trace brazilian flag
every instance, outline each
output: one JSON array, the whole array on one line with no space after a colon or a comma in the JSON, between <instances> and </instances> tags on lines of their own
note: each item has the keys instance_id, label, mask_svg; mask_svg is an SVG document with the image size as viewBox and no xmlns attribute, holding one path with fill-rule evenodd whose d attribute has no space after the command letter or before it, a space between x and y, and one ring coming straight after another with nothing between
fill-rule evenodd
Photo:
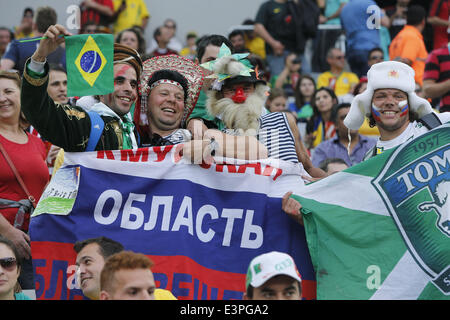
<instances>
[{"instance_id":1,"label":"brazilian flag","mask_svg":"<svg viewBox=\"0 0 450 320\"><path fill-rule=\"evenodd\" d=\"M101 95L110 93L114 91L113 58L114 42L114 38L112 34L83 34L66 37L66 62L68 78L67 90L69 97L76 96Z\"/></svg>"}]
</instances>

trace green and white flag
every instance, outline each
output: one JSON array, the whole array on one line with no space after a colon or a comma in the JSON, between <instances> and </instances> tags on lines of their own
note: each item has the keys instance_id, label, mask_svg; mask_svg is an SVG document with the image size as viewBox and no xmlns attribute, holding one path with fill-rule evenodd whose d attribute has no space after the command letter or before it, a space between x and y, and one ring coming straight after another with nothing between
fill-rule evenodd
<instances>
[{"instance_id":1,"label":"green and white flag","mask_svg":"<svg viewBox=\"0 0 450 320\"><path fill-rule=\"evenodd\" d=\"M450 299L450 124L445 124L407 143L348 169L306 186L301 196L297 195L292 196L301 203L308 245L316 274L317 286L317 299L406 299Z\"/></svg>"},{"instance_id":2,"label":"green and white flag","mask_svg":"<svg viewBox=\"0 0 450 320\"><path fill-rule=\"evenodd\" d=\"M114 45L114 39L112 34L82 34L66 37L66 60L68 80L67 88L69 96L104 95L114 91L113 55Z\"/></svg>"}]
</instances>

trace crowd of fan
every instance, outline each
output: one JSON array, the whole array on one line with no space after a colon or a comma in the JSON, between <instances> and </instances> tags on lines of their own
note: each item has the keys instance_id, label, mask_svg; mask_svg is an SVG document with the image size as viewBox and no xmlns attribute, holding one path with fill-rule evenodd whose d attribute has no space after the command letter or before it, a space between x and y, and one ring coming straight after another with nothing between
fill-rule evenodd
<instances>
[{"instance_id":1,"label":"crowd of fan","mask_svg":"<svg viewBox=\"0 0 450 320\"><path fill-rule=\"evenodd\" d=\"M248 53L258 77L266 81L270 87L265 104L268 113L284 112L295 119L301 140L305 145L313 165L331 174L361 162L368 151L374 146L379 135L378 129L366 121L359 131L347 129L343 122L350 109L352 98L366 89L368 69L374 64L383 61L399 61L409 65L415 70L416 94L430 101L436 112L450 112L450 87L445 63L449 56L447 45L447 28L449 24L447 1L433 0L427 8L411 4L409 0L398 0L395 5L381 8L372 0L332 0L302 1L270 0L255 9L255 18L246 20L227 35L228 45L234 53ZM210 35L200 35L190 31L182 42L176 36L177 22L170 18L154 30L149 44L145 42L150 15L144 0L85 0L80 4L81 16L80 34L113 33L116 42L134 48L141 56L143 61L153 57L172 55L180 55L198 64L209 55L197 50L199 43ZM12 29L0 27L1 70L17 70L20 75L24 72L25 62L34 52L37 42L18 42L25 38L41 37L57 21L56 12L48 7L24 9L20 24ZM56 103L76 105L76 98L67 96L67 78L64 46L47 57L50 64L48 94ZM26 234L2 233L0 227L0 235L10 239L0 241L1 269L11 268L12 263L1 258L15 245L30 241ZM76 245L77 263L82 266L86 264L81 253L93 246L97 248L109 243L107 238ZM36 151L43 154L51 176L54 162L60 148L45 141L46 149ZM377 6L379 15L375 27L369 29L367 8L372 5ZM101 295L98 280L92 292L86 291L94 299L112 297L106 288ZM155 291L153 277L140 292L146 298L154 298ZM142 257L134 257L138 269L148 269L153 264ZM131 257L119 257L109 263L109 268L120 269L123 262ZM14 252L14 256L29 257L29 248L18 248ZM1 199L12 191L0 180ZM109 255L102 248L101 266ZM29 131L39 138L39 134L30 126ZM108 275L102 275L101 282L107 281ZM195 108L190 118L196 118ZM0 289L0 298L11 297L2 294ZM3 119L0 111L0 126ZM124 249L119 246L118 252Z\"/></svg>"}]
</instances>

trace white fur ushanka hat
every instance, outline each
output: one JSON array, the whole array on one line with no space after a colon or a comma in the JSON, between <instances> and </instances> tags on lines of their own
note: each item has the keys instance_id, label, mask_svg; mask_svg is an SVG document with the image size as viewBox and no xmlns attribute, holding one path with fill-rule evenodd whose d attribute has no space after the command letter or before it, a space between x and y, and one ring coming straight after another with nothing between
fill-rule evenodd
<instances>
[{"instance_id":1,"label":"white fur ushanka hat","mask_svg":"<svg viewBox=\"0 0 450 320\"><path fill-rule=\"evenodd\" d=\"M367 89L363 93L356 95L352 101L349 113L344 120L345 126L352 130L358 130L364 122L364 118L370 116L371 112L372 98L375 90L380 89L397 89L403 91L408 95L409 107L412 111L416 112L420 117L432 112L432 107L428 101L416 95L415 90L414 70L411 67L404 63L393 61L385 61L373 65L369 70L367 75L368 79Z\"/></svg>"}]
</instances>

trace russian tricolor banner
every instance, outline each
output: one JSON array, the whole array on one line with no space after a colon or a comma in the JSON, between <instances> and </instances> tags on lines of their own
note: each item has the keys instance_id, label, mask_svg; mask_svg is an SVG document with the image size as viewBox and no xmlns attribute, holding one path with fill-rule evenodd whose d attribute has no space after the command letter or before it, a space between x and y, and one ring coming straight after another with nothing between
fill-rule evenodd
<instances>
[{"instance_id":1,"label":"russian tricolor banner","mask_svg":"<svg viewBox=\"0 0 450 320\"><path fill-rule=\"evenodd\" d=\"M266 159L258 162L229 161L225 164L188 164L178 156L181 145L132 150L66 153L64 166L59 169L46 189L31 219L30 232L33 261L35 273L37 299L84 299L76 281L75 252L72 245L77 241L100 236L105 236L122 243L126 249L146 254L156 263L152 269L158 287L169 290L179 299L200 300L216 300L241 299L245 288L245 277L250 260L257 255L274 250L288 253L293 256L303 280L303 298L315 299L315 277L306 242L304 229L281 210L281 198L288 190L300 195L304 184L301 178L301 165L275 160Z\"/></svg>"}]
</instances>

